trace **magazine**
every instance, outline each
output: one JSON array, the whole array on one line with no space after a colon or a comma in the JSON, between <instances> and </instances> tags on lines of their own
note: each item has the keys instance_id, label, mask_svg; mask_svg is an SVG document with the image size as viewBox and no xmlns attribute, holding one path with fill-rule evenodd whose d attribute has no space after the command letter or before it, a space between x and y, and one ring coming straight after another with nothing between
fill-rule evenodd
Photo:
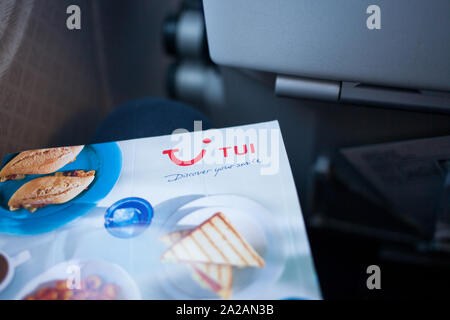
<instances>
[{"instance_id":1,"label":"magazine","mask_svg":"<svg viewBox=\"0 0 450 320\"><path fill-rule=\"evenodd\" d=\"M174 135L98 144L27 151L5 157L0 175L0 299L44 299L48 300L125 299L321 299L321 294L296 189L278 123L274 121L254 125L194 132L178 132Z\"/></svg>"}]
</instances>

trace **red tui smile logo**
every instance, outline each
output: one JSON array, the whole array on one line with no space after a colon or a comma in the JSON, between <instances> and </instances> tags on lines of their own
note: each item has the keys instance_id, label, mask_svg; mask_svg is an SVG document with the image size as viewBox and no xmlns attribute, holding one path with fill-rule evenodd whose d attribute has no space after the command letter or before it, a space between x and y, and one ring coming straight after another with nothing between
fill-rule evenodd
<instances>
[{"instance_id":1,"label":"red tui smile logo","mask_svg":"<svg viewBox=\"0 0 450 320\"><path fill-rule=\"evenodd\" d=\"M183 161L177 158L175 154L177 152L179 152L179 149L169 149L171 150L166 150L161 153L166 154L169 156L169 157L171 161L180 166L190 166L200 161L204 156L206 152L206 149L202 149L202 150L199 155L198 155L193 159L189 161ZM204 139L202 143L207 144L211 143L211 139Z\"/></svg>"},{"instance_id":2,"label":"red tui smile logo","mask_svg":"<svg viewBox=\"0 0 450 320\"><path fill-rule=\"evenodd\" d=\"M165 150L161 153L164 155L168 155L169 159L174 163L179 166L191 166L199 162L205 156L206 152L205 146L198 155L194 158L190 160L186 161L180 160L175 154L181 150L175 149ZM239 156L247 154L249 149L251 153L255 154L255 147L253 143L251 143L248 148L246 144L243 147L243 151L239 152L238 146L234 146L234 152L235 154ZM233 147L225 147L223 148L219 148L223 153L224 158L227 158L229 155L228 150L233 148ZM208 137L202 141L206 146L212 142Z\"/></svg>"}]
</instances>

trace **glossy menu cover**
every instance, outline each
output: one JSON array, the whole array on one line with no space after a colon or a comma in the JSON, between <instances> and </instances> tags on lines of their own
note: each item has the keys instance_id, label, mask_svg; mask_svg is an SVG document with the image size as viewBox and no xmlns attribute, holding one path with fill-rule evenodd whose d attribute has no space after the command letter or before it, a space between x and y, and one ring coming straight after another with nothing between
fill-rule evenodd
<instances>
[{"instance_id":1,"label":"glossy menu cover","mask_svg":"<svg viewBox=\"0 0 450 320\"><path fill-rule=\"evenodd\" d=\"M62 299L66 300L105 299L321 299L321 294L297 194L278 122L269 122L253 125L188 133L184 132L166 136L100 144L28 151L4 157L0 175L0 299Z\"/></svg>"}]
</instances>

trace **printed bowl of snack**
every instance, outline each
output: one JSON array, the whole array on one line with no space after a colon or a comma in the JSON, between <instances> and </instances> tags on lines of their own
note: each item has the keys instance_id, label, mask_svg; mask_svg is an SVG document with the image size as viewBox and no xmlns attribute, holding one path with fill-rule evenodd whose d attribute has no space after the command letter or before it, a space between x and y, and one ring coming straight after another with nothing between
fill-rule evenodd
<instances>
[{"instance_id":1,"label":"printed bowl of snack","mask_svg":"<svg viewBox=\"0 0 450 320\"><path fill-rule=\"evenodd\" d=\"M24 298L24 300L117 300L120 293L118 286L112 283L105 283L101 277L96 275L92 275L80 281L79 286L70 279L60 280L55 281L41 285L38 289Z\"/></svg>"},{"instance_id":2,"label":"printed bowl of snack","mask_svg":"<svg viewBox=\"0 0 450 320\"><path fill-rule=\"evenodd\" d=\"M135 282L125 270L117 265L103 261L85 260L71 260L57 265L51 268L27 284L16 297L16 300L140 300L141 296L140 292Z\"/></svg>"}]
</instances>

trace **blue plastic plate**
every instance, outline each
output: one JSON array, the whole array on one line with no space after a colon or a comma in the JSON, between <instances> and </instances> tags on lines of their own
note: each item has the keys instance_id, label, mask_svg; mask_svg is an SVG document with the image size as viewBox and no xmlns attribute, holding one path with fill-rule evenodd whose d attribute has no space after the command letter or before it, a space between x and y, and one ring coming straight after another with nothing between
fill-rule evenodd
<instances>
[{"instance_id":1,"label":"blue plastic plate","mask_svg":"<svg viewBox=\"0 0 450 320\"><path fill-rule=\"evenodd\" d=\"M122 157L120 149L116 143L103 143L105 144L86 145L75 161L67 165L58 171L67 171L79 169L88 171L93 169L97 172L94 180L86 191L82 192L79 196L67 203L59 205L50 205L31 213L24 209L18 210L13 212L9 211L7 204L11 196L24 184L43 175L31 175L20 181L8 181L0 184L0 233L4 233L20 235L27 235L38 234L51 231L58 228L84 214L96 205L95 203L105 197L113 188L120 175L122 164ZM3 166L16 155L10 155L4 158Z\"/></svg>"}]
</instances>

